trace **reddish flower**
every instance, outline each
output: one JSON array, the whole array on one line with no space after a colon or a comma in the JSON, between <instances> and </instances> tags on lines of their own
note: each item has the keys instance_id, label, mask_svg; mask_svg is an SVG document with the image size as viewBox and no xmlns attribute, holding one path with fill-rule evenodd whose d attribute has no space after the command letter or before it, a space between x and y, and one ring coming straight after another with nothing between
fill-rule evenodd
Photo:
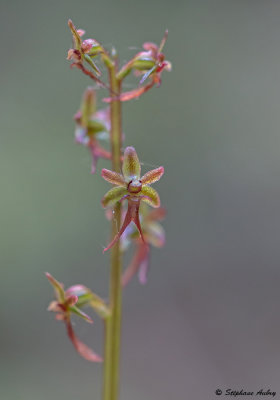
<instances>
[{"instance_id":1,"label":"reddish flower","mask_svg":"<svg viewBox=\"0 0 280 400\"><path fill-rule=\"evenodd\" d=\"M153 43L149 42L144 43L143 47L145 51L140 52L131 60L127 64L123 66L118 75L119 78L124 78L133 69L137 75L143 75L140 81L140 85L149 78L149 82L145 85L131 91L125 92L120 95L119 99L122 101L128 101L132 99L137 98L149 90L155 85L160 87L161 81L161 74L163 70L170 71L172 67L171 63L165 60L165 56L162 52L165 43L167 39L168 32L167 29L159 46ZM114 99L112 97L103 99L103 101L109 103Z\"/></svg>"},{"instance_id":2,"label":"reddish flower","mask_svg":"<svg viewBox=\"0 0 280 400\"><path fill-rule=\"evenodd\" d=\"M85 34L85 31L81 29L76 29L72 21L68 20L68 25L71 31L73 39L73 48L69 49L67 57L68 60L72 60L76 64L81 65L85 61L90 65L98 76L102 74L99 69L93 61L92 58L102 53L103 49L101 45L97 41L93 39L87 39L83 41L81 37Z\"/></svg>"},{"instance_id":3,"label":"reddish flower","mask_svg":"<svg viewBox=\"0 0 280 400\"><path fill-rule=\"evenodd\" d=\"M110 111L107 109L96 111L96 100L95 91L92 87L88 87L83 96L80 110L75 114L74 118L76 122L75 137L76 142L89 148L92 158L92 163L91 172L95 173L96 169L96 165L99 158L111 159L111 153L105 149L99 144L99 140L109 139L110 125Z\"/></svg>"},{"instance_id":4,"label":"reddish flower","mask_svg":"<svg viewBox=\"0 0 280 400\"><path fill-rule=\"evenodd\" d=\"M138 271L138 277L141 284L145 284L147 281L147 274L149 266L149 261L150 247L151 245L159 248L164 246L165 242L165 233L161 225L157 221L163 219L166 213L164 208L160 208L153 210L149 209L145 204L142 204L140 209L141 213L140 219L144 238L147 245L144 244L142 240L140 240L135 229L127 230L122 238L122 243L126 246L129 241L134 242L136 247L134 255L129 265L123 274L122 281L123 286L127 286L126 285Z\"/></svg>"},{"instance_id":5,"label":"reddish flower","mask_svg":"<svg viewBox=\"0 0 280 400\"><path fill-rule=\"evenodd\" d=\"M79 308L79 299L81 295L81 288L88 289L83 286L78 284L80 291L75 290L75 286L68 289L64 292L63 285L58 282L53 276L48 273L46 273L47 278L53 287L55 291L56 300L51 302L48 308L48 310L56 313L56 319L59 320L64 321L66 328L68 336L76 350L82 357L89 361L94 362L101 362L102 358L94 352L86 345L78 339L74 332L71 322L71 315L75 314L87 321L87 322L92 323L92 319ZM90 295L84 290L82 294ZM89 302L88 298L87 302L80 305L83 305Z\"/></svg>"},{"instance_id":6,"label":"reddish flower","mask_svg":"<svg viewBox=\"0 0 280 400\"><path fill-rule=\"evenodd\" d=\"M133 221L139 232L143 241L145 241L141 228L139 217L139 212L140 202L143 201L155 208L160 207L160 199L156 190L149 186L151 184L159 180L164 172L164 168L160 167L150 171L141 177L141 166L136 152L133 147L127 147L125 150L123 159L122 174L105 169L102 170L102 177L109 182L117 186L106 193L102 200L103 207L112 206L123 199L127 199L128 203L128 206L124 221L118 233L109 245L103 250L105 251L109 249L114 245L124 232L128 225Z\"/></svg>"},{"instance_id":7,"label":"reddish flower","mask_svg":"<svg viewBox=\"0 0 280 400\"><path fill-rule=\"evenodd\" d=\"M108 87L99 77L101 74L101 72L93 60L96 56L100 55L105 63L108 63L108 55L104 48L101 45L101 44L94 39L90 39L82 40L82 36L84 35L85 31L80 29L77 30L71 20L69 20L68 25L71 31L73 39L73 48L69 49L66 59L74 61L73 62L70 67L75 67L81 70L85 74L95 81L99 85L103 87L108 88ZM84 65L84 61L92 68L94 72L88 69Z\"/></svg>"}]
</instances>

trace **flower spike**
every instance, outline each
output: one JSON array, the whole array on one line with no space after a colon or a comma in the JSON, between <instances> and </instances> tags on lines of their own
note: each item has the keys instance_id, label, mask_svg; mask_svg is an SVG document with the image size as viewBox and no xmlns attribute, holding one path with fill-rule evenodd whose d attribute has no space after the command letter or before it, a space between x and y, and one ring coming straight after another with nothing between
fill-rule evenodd
<instances>
[{"instance_id":1,"label":"flower spike","mask_svg":"<svg viewBox=\"0 0 280 400\"><path fill-rule=\"evenodd\" d=\"M144 244L145 242L145 238L142 231L139 216L139 209L141 200L156 208L160 207L160 199L158 193L148 185L157 181L158 181L164 173L164 168L160 167L148 172L141 177L141 166L136 152L133 147L127 147L124 152L122 170L122 174L117 173L106 169L102 169L102 176L103 178L116 186L106 193L102 200L103 207L113 206L119 201L126 199L128 200L128 206L125 218L119 231L112 241L104 250L104 252L111 248L120 238L130 223L133 222L137 228Z\"/></svg>"}]
</instances>

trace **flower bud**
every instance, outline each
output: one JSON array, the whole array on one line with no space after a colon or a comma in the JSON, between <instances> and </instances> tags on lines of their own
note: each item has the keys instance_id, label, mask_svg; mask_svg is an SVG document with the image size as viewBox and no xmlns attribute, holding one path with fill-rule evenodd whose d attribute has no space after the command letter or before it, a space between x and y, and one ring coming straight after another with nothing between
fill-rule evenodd
<instances>
[{"instance_id":1,"label":"flower bud","mask_svg":"<svg viewBox=\"0 0 280 400\"><path fill-rule=\"evenodd\" d=\"M85 90L81 104L81 125L84 127L88 127L89 122L92 115L95 113L96 109L96 93L93 87L89 87Z\"/></svg>"}]
</instances>

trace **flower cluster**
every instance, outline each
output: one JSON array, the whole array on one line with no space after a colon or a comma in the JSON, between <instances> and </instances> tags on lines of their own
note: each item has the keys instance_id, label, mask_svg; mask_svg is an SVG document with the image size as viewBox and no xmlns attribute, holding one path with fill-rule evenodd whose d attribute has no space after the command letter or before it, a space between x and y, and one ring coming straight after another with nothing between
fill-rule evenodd
<instances>
[{"instance_id":1,"label":"flower cluster","mask_svg":"<svg viewBox=\"0 0 280 400\"><path fill-rule=\"evenodd\" d=\"M151 42L145 42L143 45L143 51L140 51L119 70L117 76L118 80L121 81L133 71L136 76L141 76L140 85L138 88L121 94L118 99L122 101L128 101L139 97L148 91L154 86L160 86L161 82L161 74L164 70L171 71L172 67L171 62L166 60L163 50L168 34L167 29L159 46ZM69 49L67 59L73 61L72 65L78 68L101 86L108 87L100 80L101 72L93 59L99 55L106 66L111 66L112 64L109 54L97 40L93 39L87 39L83 40L82 37L86 32L82 29L76 29L72 21L69 19L68 24L72 34L73 40L73 47ZM105 98L102 101L109 103L116 98L112 92L111 97ZM88 64L93 70L93 72L88 69L84 66L84 62ZM142 85L147 80L148 84Z\"/></svg>"},{"instance_id":2,"label":"flower cluster","mask_svg":"<svg viewBox=\"0 0 280 400\"><path fill-rule=\"evenodd\" d=\"M118 341L120 336L119 325L118 293L121 285L125 286L137 272L141 284L146 284L151 246L159 248L165 244L165 233L159 222L165 215L165 211L160 205L160 198L156 190L150 186L162 177L165 169L161 166L141 175L141 166L135 149L129 146L122 152L124 136L121 130L121 102L132 100L137 98L151 89L160 85L162 71L171 71L171 64L166 58L163 49L167 39L168 32L166 31L159 46L149 41L143 44L143 50L139 52L120 68L118 57L113 48L110 53L96 40L91 38L83 39L85 31L74 26L73 22L69 19L68 24L71 31L73 44L67 55L67 59L71 61L71 66L80 70L100 86L109 90L109 97L103 98L104 103L109 103L109 108L98 110L96 106L96 93L94 87L89 87L85 90L80 107L74 117L75 123L75 141L89 149L92 159L91 172L95 173L98 159L113 160L114 171L102 169L101 176L115 186L103 196L101 203L112 220L115 212L116 220L121 222L118 231L104 251L111 249L119 240L119 247L116 248L112 258L113 264L119 259L119 251L125 251L131 242L135 250L130 263L124 271L121 282L119 272L116 274L112 268L111 283L117 289L111 291L109 305L84 285L74 285L66 290L51 274L45 273L55 292L55 300L50 303L48 310L56 313L56 319L64 323L68 336L78 353L84 358L93 362L101 362L103 359L77 338L73 328L71 319L74 314L89 323L94 322L81 308L88 305L104 320L109 340L106 344L110 350L114 340L114 334L117 339L114 349L107 354L107 346L105 354L112 358L110 362L117 360ZM139 78L139 85L136 89L122 93L122 82L131 72ZM102 74L96 63L97 58L107 70L109 78L109 84L104 83L100 78ZM112 153L100 143L103 139L110 141ZM109 373L107 385L111 389ZM122 164L121 173L117 172L121 162ZM123 208L120 202L125 203Z\"/></svg>"}]
</instances>

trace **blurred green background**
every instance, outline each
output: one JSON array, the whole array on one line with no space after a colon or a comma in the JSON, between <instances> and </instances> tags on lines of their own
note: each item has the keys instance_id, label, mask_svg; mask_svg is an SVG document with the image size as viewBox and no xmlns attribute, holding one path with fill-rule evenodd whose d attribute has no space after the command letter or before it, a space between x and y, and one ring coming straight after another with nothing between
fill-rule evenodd
<instances>
[{"instance_id":1,"label":"blurred green background","mask_svg":"<svg viewBox=\"0 0 280 400\"><path fill-rule=\"evenodd\" d=\"M280 185L279 181L280 163L280 1L224 1L166 0L24 1L0 0L1 38L0 154L1 172L1 321L0 400L100 399L102 368L80 359L66 338L64 328L46 309L53 292L43 273L47 270L68 286L75 283L84 283L106 298L107 291L109 255L102 256L102 247L108 243L109 226L99 201L109 186L99 175L90 175L90 157L86 149L74 144L74 125L72 117L78 108L83 90L91 82L77 70L71 70L65 56L72 40L67 25L68 18L110 49L114 44L123 62L131 57L144 41L159 42L166 27L170 32L164 53L173 64L173 73L163 72L163 84L136 101L124 104L123 117L126 136L125 145L134 145L146 170L155 165L165 165L165 177L156 185L168 214L164 224L167 236L165 249L153 251L148 285L142 287L135 279L124 292L121 400L215 399L216 388L255 391L269 388L280 393L279 374L280 352L279 280L280 276ZM102 352L102 326L96 316L94 327L77 321L76 329L80 336L98 352ZM100 162L98 172L107 164Z\"/></svg>"}]
</instances>

